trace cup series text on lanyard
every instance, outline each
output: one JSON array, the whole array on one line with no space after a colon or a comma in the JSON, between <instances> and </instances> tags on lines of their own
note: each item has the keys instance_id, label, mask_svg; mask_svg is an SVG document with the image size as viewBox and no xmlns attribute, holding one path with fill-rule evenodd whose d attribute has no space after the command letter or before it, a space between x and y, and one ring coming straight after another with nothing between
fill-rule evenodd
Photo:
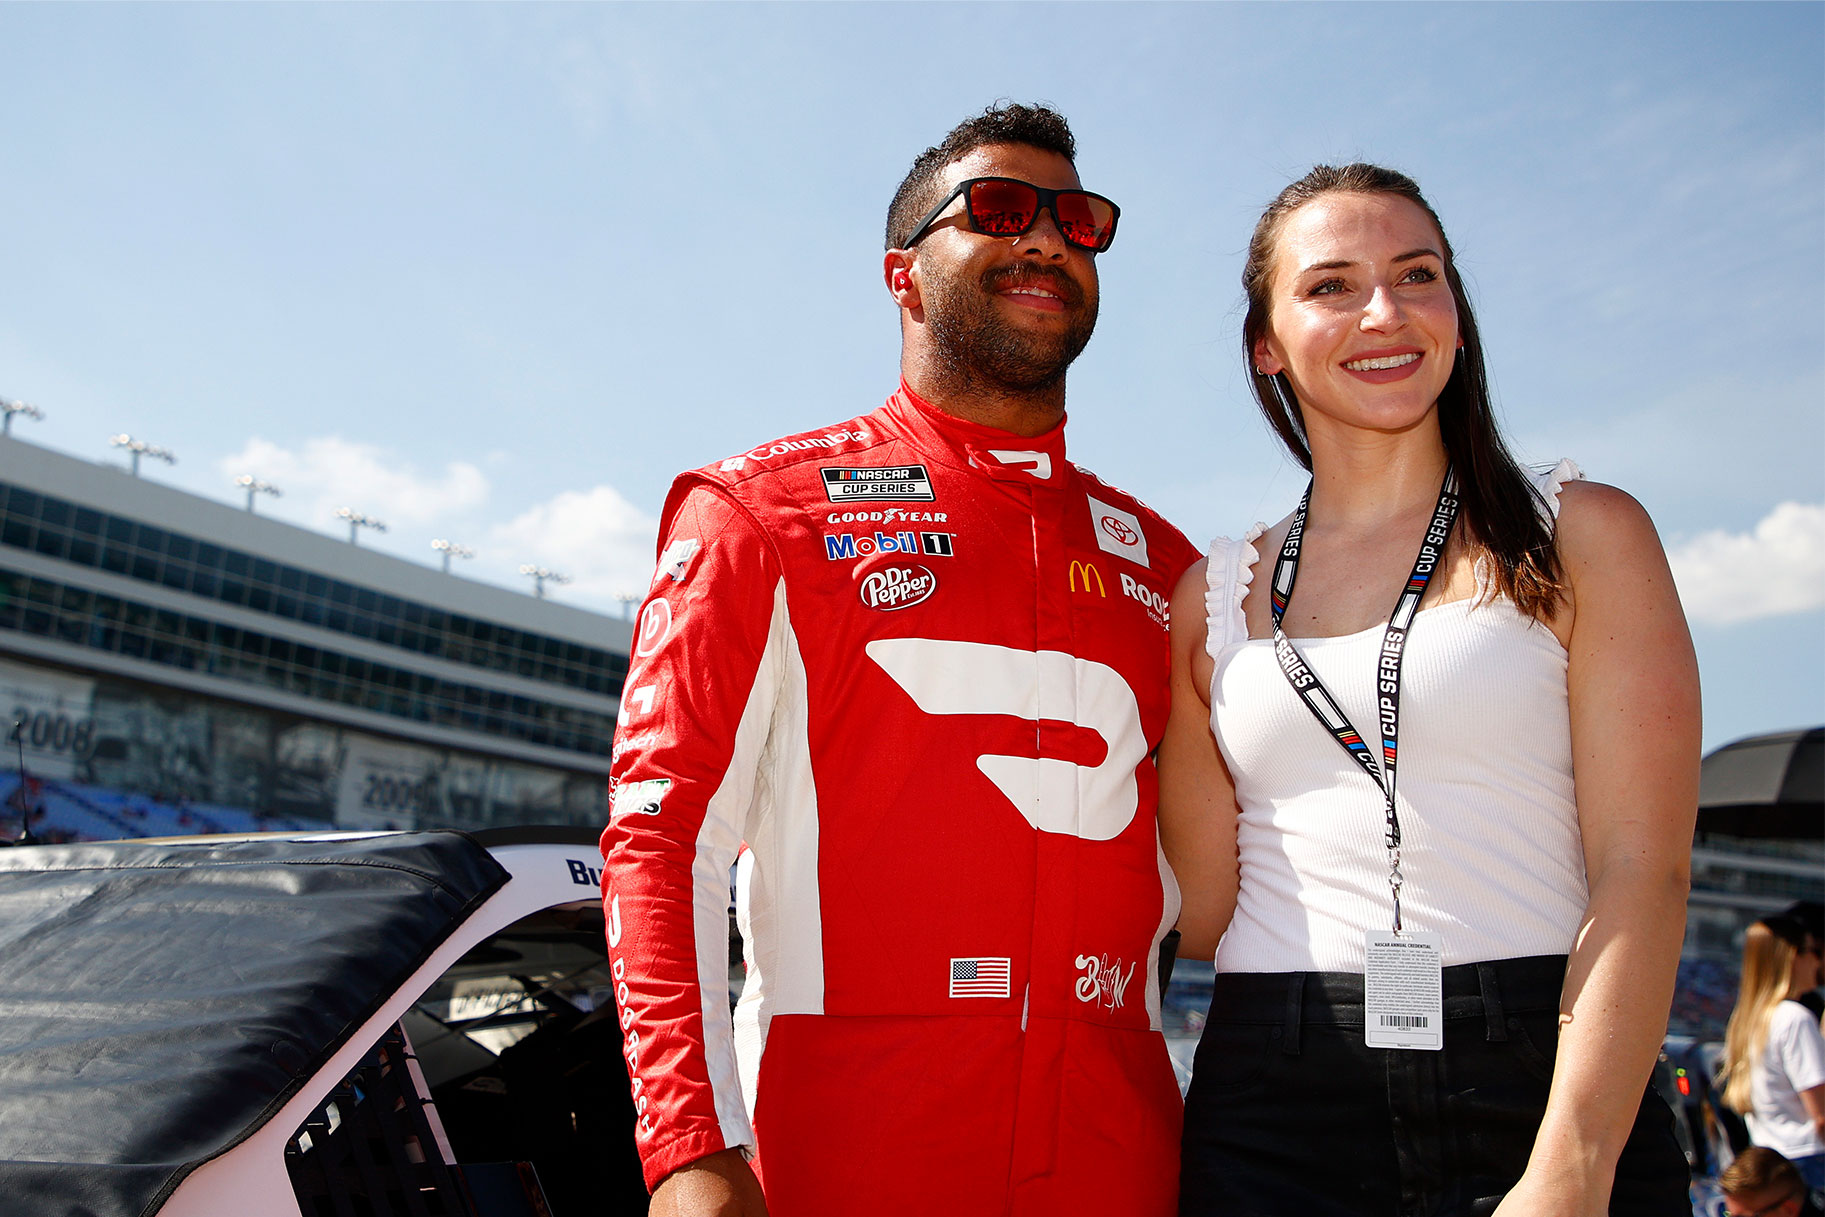
<instances>
[{"instance_id":1,"label":"cup series text on lanyard","mask_svg":"<svg viewBox=\"0 0 1825 1217\"><path fill-rule=\"evenodd\" d=\"M1385 835L1393 909L1392 932L1401 934L1400 890L1404 881L1400 861L1401 833L1395 797L1401 678L1405 642L1421 599L1440 561L1460 505L1455 469L1448 468L1414 565L1391 614L1383 636L1377 666L1377 706L1383 753L1379 765L1358 731L1282 630L1282 620L1293 593L1311 492L1310 484L1297 509L1276 561L1271 595L1274 653L1286 679L1313 714L1383 793L1385 802Z\"/></svg>"}]
</instances>

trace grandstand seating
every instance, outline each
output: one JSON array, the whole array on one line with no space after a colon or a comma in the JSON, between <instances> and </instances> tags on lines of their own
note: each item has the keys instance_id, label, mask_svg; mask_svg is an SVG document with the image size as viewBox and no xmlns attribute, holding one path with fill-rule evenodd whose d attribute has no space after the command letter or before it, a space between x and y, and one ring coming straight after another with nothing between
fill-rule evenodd
<instances>
[{"instance_id":1,"label":"grandstand seating","mask_svg":"<svg viewBox=\"0 0 1825 1217\"><path fill-rule=\"evenodd\" d=\"M243 808L188 802L175 803L110 788L56 779L33 778L27 800L33 805L32 834L44 840L79 841L258 831L313 831L334 828L329 823L296 817L264 816ZM0 771L0 836L16 836L20 807L18 771Z\"/></svg>"}]
</instances>

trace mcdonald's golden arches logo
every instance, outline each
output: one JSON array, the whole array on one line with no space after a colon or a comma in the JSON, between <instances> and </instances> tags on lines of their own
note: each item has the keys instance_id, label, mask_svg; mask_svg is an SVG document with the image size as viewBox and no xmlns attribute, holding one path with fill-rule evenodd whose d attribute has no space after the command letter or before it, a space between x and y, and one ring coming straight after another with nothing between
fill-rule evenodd
<instances>
[{"instance_id":1,"label":"mcdonald's golden arches logo","mask_svg":"<svg viewBox=\"0 0 1825 1217\"><path fill-rule=\"evenodd\" d=\"M1073 592L1078 591L1081 578L1082 590L1088 592L1091 588L1093 582L1099 597L1106 598L1106 588L1103 577L1099 569L1094 563L1082 560L1072 560L1069 569L1070 587Z\"/></svg>"}]
</instances>

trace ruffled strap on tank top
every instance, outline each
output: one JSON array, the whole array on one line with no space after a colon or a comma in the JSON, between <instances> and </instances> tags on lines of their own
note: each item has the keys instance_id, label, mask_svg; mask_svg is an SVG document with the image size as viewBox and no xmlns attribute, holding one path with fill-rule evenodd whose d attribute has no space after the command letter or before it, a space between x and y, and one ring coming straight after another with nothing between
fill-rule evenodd
<instances>
[{"instance_id":1,"label":"ruffled strap on tank top","mask_svg":"<svg viewBox=\"0 0 1825 1217\"><path fill-rule=\"evenodd\" d=\"M1239 541L1226 537L1215 538L1211 543L1207 563L1206 611L1207 615L1206 651L1215 659L1226 649L1248 639L1248 629L1242 605L1252 581L1259 555L1253 543L1266 531L1265 523L1255 523Z\"/></svg>"},{"instance_id":2,"label":"ruffled strap on tank top","mask_svg":"<svg viewBox=\"0 0 1825 1217\"><path fill-rule=\"evenodd\" d=\"M1556 521L1559 514L1561 492L1564 485L1570 482L1586 480L1584 472L1574 460L1562 458L1549 472L1533 474L1533 479L1544 501L1551 520Z\"/></svg>"}]
</instances>

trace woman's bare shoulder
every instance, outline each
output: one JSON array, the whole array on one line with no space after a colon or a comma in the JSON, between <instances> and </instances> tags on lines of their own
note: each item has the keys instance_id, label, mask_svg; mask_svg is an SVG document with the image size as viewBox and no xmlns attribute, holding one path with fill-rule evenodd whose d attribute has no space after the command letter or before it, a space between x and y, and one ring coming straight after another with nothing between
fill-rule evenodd
<instances>
[{"instance_id":1,"label":"woman's bare shoulder","mask_svg":"<svg viewBox=\"0 0 1825 1217\"><path fill-rule=\"evenodd\" d=\"M1608 484L1583 480L1567 483L1561 488L1557 532L1559 551L1569 573L1575 565L1595 563L1645 547L1657 555L1660 551L1660 541L1645 507L1626 491Z\"/></svg>"}]
</instances>

